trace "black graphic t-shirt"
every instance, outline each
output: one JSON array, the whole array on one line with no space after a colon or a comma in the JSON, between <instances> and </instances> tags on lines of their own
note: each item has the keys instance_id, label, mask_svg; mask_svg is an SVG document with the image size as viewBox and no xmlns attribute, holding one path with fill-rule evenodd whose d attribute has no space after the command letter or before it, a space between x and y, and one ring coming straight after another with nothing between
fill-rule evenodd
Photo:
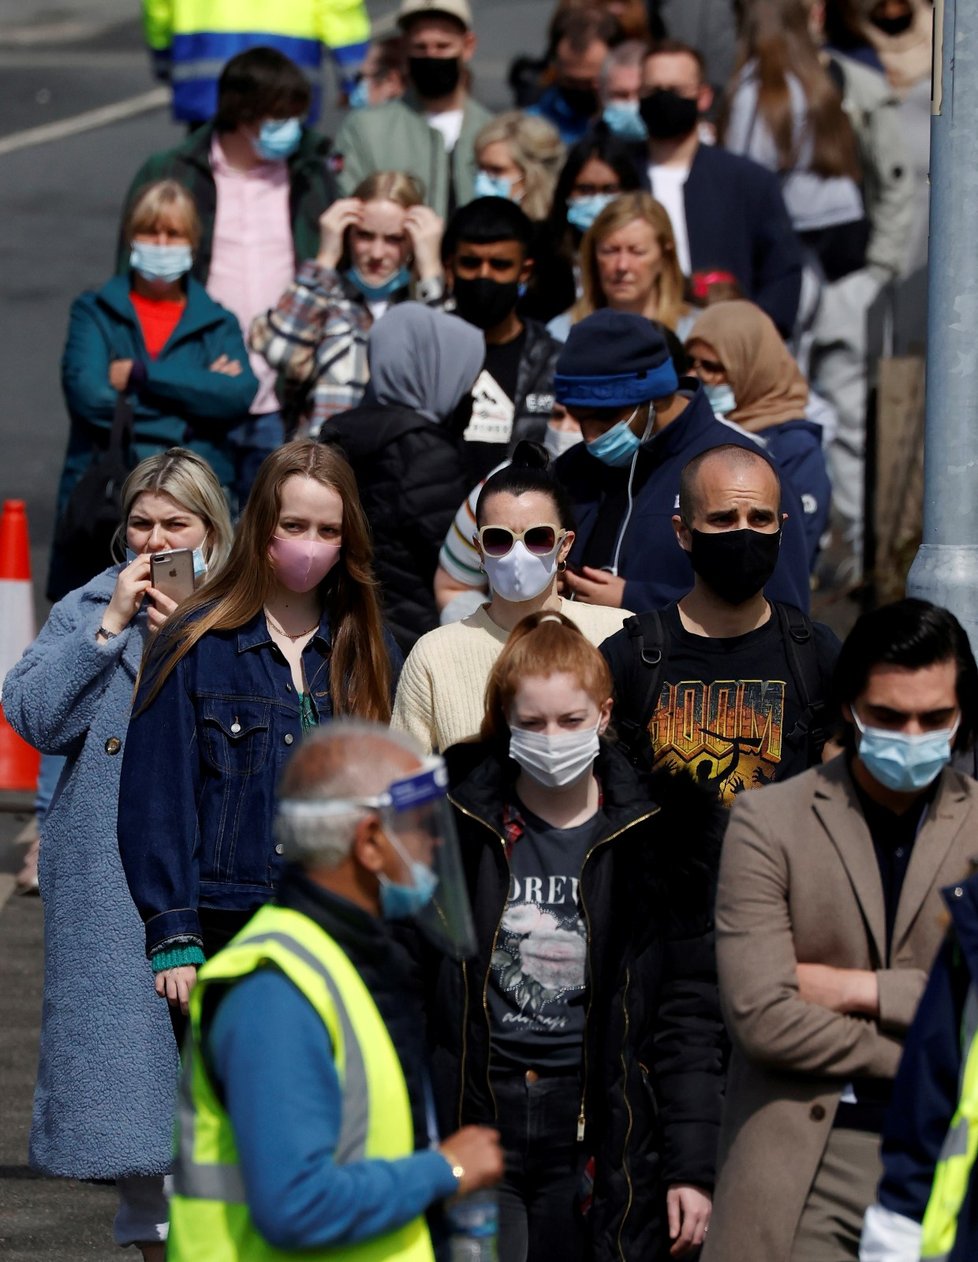
<instances>
[{"instance_id":1,"label":"black graphic t-shirt","mask_svg":"<svg viewBox=\"0 0 978 1262\"><path fill-rule=\"evenodd\" d=\"M584 1031L586 971L586 926L578 897L579 877L586 855L607 830L607 820L602 810L582 825L564 829L554 828L517 802L522 829L510 852L511 875L509 897L496 939L487 994L494 1057L516 1065L574 1069L579 1065Z\"/></svg>"},{"instance_id":2,"label":"black graphic t-shirt","mask_svg":"<svg viewBox=\"0 0 978 1262\"><path fill-rule=\"evenodd\" d=\"M648 726L655 766L687 771L717 791L724 805L730 805L739 793L760 788L805 770L808 764L808 738L794 731L803 717L776 614L760 629L732 638L710 638L692 634L683 627L677 606L671 606L661 613L670 640L659 699Z\"/></svg>"},{"instance_id":3,"label":"black graphic t-shirt","mask_svg":"<svg viewBox=\"0 0 978 1262\"><path fill-rule=\"evenodd\" d=\"M472 389L473 401L472 416L462 436L467 467L474 482L482 481L493 468L506 458L514 429L516 390L520 362L526 342L525 329L518 337L504 344L487 346L484 367Z\"/></svg>"}]
</instances>

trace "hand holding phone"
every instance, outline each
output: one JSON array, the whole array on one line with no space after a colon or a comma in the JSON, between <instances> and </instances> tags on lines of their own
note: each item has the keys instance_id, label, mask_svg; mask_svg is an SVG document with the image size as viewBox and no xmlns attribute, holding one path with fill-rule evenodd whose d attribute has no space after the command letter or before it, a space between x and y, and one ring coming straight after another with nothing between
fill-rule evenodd
<instances>
[{"instance_id":1,"label":"hand holding phone","mask_svg":"<svg viewBox=\"0 0 978 1262\"><path fill-rule=\"evenodd\" d=\"M191 549L182 548L154 554L151 558L151 581L152 587L178 604L192 595L195 587L193 553Z\"/></svg>"}]
</instances>

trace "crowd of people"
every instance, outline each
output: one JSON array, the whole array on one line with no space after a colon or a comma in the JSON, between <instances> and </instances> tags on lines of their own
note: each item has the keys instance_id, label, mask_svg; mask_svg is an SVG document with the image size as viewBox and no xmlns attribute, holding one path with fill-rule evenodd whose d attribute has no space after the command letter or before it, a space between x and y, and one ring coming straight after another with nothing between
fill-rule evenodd
<instances>
[{"instance_id":1,"label":"crowd of people","mask_svg":"<svg viewBox=\"0 0 978 1262\"><path fill-rule=\"evenodd\" d=\"M928 0L558 0L542 57L521 56L509 73L515 108L494 116L478 101L476 15L468 0L400 0L396 34L373 40L360 4L340 5L324 28L263 39L167 29L160 6L146 32L188 137L142 162L121 205L115 276L72 303L62 373L70 426L48 582L52 614L3 685L4 716L41 753L39 886L45 909L45 991L30 1161L43 1174L117 1182L114 1240L151 1261L296 1257L459 1262L493 1235L499 1262L666 1260L786 1262L972 1257L978 1094L973 946L978 667L953 613L910 599L862 615L843 643L808 613L832 534L858 566L864 506L868 313L884 287L920 267L927 213L917 200L932 16ZM75 528L109 455L127 466L111 548ZM334 139L315 131L321 38L333 45L346 112Z\"/></svg>"}]
</instances>

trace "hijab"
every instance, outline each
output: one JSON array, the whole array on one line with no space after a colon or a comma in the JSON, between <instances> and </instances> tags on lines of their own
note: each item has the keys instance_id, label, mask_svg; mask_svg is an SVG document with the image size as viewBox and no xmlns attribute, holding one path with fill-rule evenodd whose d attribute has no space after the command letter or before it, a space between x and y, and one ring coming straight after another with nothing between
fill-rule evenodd
<instances>
[{"instance_id":1,"label":"hijab","mask_svg":"<svg viewBox=\"0 0 978 1262\"><path fill-rule=\"evenodd\" d=\"M918 82L930 75L932 66L933 8L926 0L908 0L913 13L912 21L907 30L897 35L887 34L872 22L869 15L878 0L863 0L859 26L862 33L875 50L884 68L888 81L897 92L904 95Z\"/></svg>"},{"instance_id":2,"label":"hijab","mask_svg":"<svg viewBox=\"0 0 978 1262\"><path fill-rule=\"evenodd\" d=\"M759 307L748 301L737 300L718 303L707 308L698 318L687 338L687 345L697 338L712 346L723 366L737 406L726 418L753 433L786 421L802 419L805 415L809 391L807 382L772 321Z\"/></svg>"},{"instance_id":3,"label":"hijab","mask_svg":"<svg viewBox=\"0 0 978 1262\"><path fill-rule=\"evenodd\" d=\"M410 409L433 423L443 423L473 386L485 360L485 344L482 332L458 317L410 301L395 305L371 329L368 342L369 379L363 403L395 405Z\"/></svg>"}]
</instances>

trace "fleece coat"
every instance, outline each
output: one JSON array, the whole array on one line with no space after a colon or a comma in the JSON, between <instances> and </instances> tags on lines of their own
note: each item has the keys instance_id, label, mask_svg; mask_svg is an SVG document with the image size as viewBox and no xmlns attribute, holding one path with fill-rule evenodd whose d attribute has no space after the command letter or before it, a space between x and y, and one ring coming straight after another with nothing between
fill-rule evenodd
<instances>
[{"instance_id":1,"label":"fleece coat","mask_svg":"<svg viewBox=\"0 0 978 1262\"><path fill-rule=\"evenodd\" d=\"M116 825L121 767L133 689L147 632L145 613L103 646L95 638L122 566L113 566L55 605L41 633L3 682L3 714L18 733L43 753L66 755L67 761L44 824L39 875L44 910L45 966L39 1066L30 1139L30 1165L46 1174L90 1179L166 1173L169 1167L178 1057L165 1002L155 995L152 970L144 952L143 925L130 897L119 854Z\"/></svg>"}]
</instances>

